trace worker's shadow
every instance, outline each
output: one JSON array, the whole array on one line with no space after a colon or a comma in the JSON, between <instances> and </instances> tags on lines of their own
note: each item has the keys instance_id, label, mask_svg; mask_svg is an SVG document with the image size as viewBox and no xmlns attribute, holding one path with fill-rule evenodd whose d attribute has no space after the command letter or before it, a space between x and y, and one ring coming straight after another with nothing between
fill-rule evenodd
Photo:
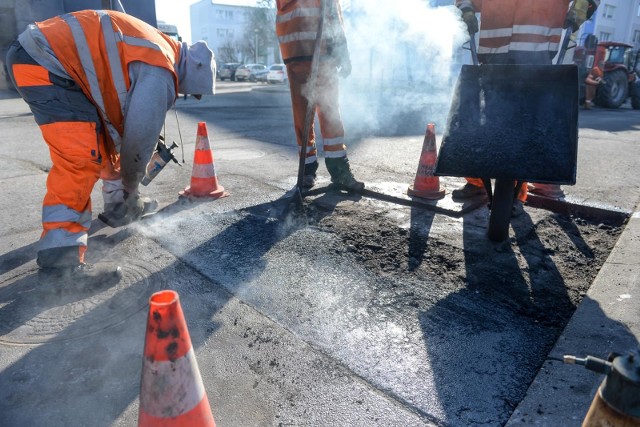
<instances>
[{"instance_id":1,"label":"worker's shadow","mask_svg":"<svg viewBox=\"0 0 640 427\"><path fill-rule=\"evenodd\" d=\"M512 222L514 239L495 244L487 238L488 209L482 208L463 216L463 240L465 271L463 287L440 300L431 308L418 314L440 402L452 426L472 425L480 419L493 419L498 424L504 424L532 381L542 363L575 309L568 295L563 278L536 232L535 226L526 212ZM467 396L474 396L475 403L470 403Z\"/></svg>"}]
</instances>

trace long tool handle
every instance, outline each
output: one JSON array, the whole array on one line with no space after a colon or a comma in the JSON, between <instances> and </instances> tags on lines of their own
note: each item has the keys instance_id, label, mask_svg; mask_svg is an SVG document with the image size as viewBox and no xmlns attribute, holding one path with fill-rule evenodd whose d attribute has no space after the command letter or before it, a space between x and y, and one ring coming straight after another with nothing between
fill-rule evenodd
<instances>
[{"instance_id":1,"label":"long tool handle","mask_svg":"<svg viewBox=\"0 0 640 427\"><path fill-rule=\"evenodd\" d=\"M565 29L565 33L560 47L557 58L556 65L563 64L565 54L568 48L569 43L572 32L571 25ZM568 17L575 5L575 1L571 1L567 13L567 17ZM567 20L565 18L565 23Z\"/></svg>"},{"instance_id":2,"label":"long tool handle","mask_svg":"<svg viewBox=\"0 0 640 427\"><path fill-rule=\"evenodd\" d=\"M561 44L557 59L556 64L561 64L563 63L565 54L568 48L569 43L570 39L572 33L570 28L567 28Z\"/></svg>"},{"instance_id":3,"label":"long tool handle","mask_svg":"<svg viewBox=\"0 0 640 427\"><path fill-rule=\"evenodd\" d=\"M320 61L320 51L324 29L325 15L327 10L326 5L327 0L321 0L320 11L320 18L317 35L314 46L314 50L312 60L310 77L308 81L308 100L304 123L302 144L300 148L299 166L297 183L298 195L302 200L302 184L305 168L306 156L309 139L309 134L312 124L315 119L316 99L316 87L317 77Z\"/></svg>"},{"instance_id":4,"label":"long tool handle","mask_svg":"<svg viewBox=\"0 0 640 427\"><path fill-rule=\"evenodd\" d=\"M470 38L469 42L470 46L472 60L474 65L479 65L475 37L475 33L470 33Z\"/></svg>"}]
</instances>

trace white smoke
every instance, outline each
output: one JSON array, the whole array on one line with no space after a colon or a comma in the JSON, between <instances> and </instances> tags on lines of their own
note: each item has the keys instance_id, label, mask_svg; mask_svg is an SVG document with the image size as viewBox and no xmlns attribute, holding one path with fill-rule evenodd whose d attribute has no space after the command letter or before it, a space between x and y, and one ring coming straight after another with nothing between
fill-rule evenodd
<instances>
[{"instance_id":1,"label":"white smoke","mask_svg":"<svg viewBox=\"0 0 640 427\"><path fill-rule=\"evenodd\" d=\"M459 10L454 6L431 7L426 0L381 1L377 0L350 0L345 8L345 25L353 69L351 76L341 84L341 109L348 133L389 134L416 130L423 133L426 122L434 122L443 129L451 99L452 91L461 65L467 61L468 55L460 48L468 38L466 27L461 20Z\"/></svg>"}]
</instances>

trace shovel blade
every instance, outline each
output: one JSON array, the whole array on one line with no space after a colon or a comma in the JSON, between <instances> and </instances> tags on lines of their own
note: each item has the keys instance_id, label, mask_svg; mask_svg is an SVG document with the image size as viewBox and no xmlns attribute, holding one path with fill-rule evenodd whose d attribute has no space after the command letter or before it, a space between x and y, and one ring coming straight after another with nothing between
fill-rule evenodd
<instances>
[{"instance_id":1,"label":"shovel blade","mask_svg":"<svg viewBox=\"0 0 640 427\"><path fill-rule=\"evenodd\" d=\"M478 177L562 184L575 184L577 157L578 102L578 71L576 65L484 65L478 66L464 65L458 79L434 174L444 176Z\"/></svg>"}]
</instances>

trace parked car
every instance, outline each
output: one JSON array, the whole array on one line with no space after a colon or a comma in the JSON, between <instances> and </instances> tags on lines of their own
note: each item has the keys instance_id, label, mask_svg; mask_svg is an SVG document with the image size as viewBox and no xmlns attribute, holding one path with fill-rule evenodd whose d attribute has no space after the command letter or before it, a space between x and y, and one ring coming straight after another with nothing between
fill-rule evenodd
<instances>
[{"instance_id":1,"label":"parked car","mask_svg":"<svg viewBox=\"0 0 640 427\"><path fill-rule=\"evenodd\" d=\"M256 81L264 83L267 83L267 76L269 71L270 70L266 69L256 73Z\"/></svg>"},{"instance_id":2,"label":"parked car","mask_svg":"<svg viewBox=\"0 0 640 427\"><path fill-rule=\"evenodd\" d=\"M265 65L261 64L247 64L241 66L237 68L236 73L236 81L250 81L254 82L257 81L256 74L262 71L266 71L267 69Z\"/></svg>"},{"instance_id":3,"label":"parked car","mask_svg":"<svg viewBox=\"0 0 640 427\"><path fill-rule=\"evenodd\" d=\"M272 84L279 83L287 83L287 75L286 68L285 64L273 64L269 69L267 76L267 81Z\"/></svg>"},{"instance_id":4,"label":"parked car","mask_svg":"<svg viewBox=\"0 0 640 427\"><path fill-rule=\"evenodd\" d=\"M237 63L225 63L220 66L219 75L220 80L223 81L227 79L234 81L236 80L236 69L243 64Z\"/></svg>"}]
</instances>

